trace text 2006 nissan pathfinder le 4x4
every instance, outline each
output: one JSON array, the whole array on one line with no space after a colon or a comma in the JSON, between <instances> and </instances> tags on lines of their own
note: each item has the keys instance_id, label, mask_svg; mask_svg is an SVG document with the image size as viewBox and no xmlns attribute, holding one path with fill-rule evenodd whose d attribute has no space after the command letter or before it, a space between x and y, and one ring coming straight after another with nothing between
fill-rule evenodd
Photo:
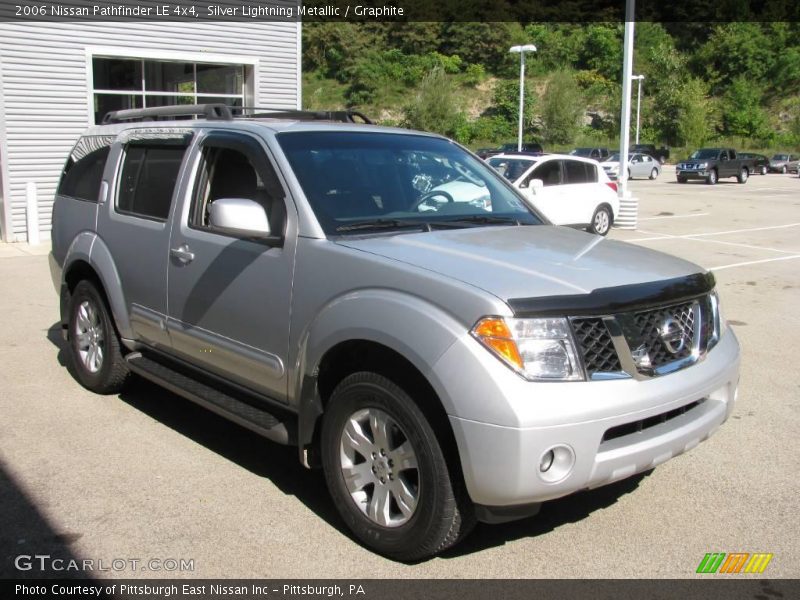
<instances>
[{"instance_id":1,"label":"text 2006 nissan pathfinder le 4x4","mask_svg":"<svg viewBox=\"0 0 800 600\"><path fill-rule=\"evenodd\" d=\"M542 502L646 471L708 438L730 416L737 395L739 344L721 316L713 276L694 264L660 253L549 224L494 170L458 145L439 136L354 122L355 113L236 113L221 105L132 110L113 113L79 139L65 166L54 206L52 271L77 378L89 391L117 393L131 372L143 376L279 443L296 445L306 466L322 465L333 502L355 536L376 552L405 561L431 556L460 540L477 520L495 522L532 515Z\"/></svg>"}]
</instances>

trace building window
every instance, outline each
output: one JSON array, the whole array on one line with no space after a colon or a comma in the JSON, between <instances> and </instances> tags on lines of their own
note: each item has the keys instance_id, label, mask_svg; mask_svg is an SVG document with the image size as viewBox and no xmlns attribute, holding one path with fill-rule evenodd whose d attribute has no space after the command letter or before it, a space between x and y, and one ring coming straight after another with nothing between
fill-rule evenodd
<instances>
[{"instance_id":1,"label":"building window","mask_svg":"<svg viewBox=\"0 0 800 600\"><path fill-rule=\"evenodd\" d=\"M244 106L246 75L246 65L226 64L216 64L113 57L94 57L92 61L93 67L93 94L95 123L100 123L106 113L117 110L183 104L220 103L235 106Z\"/></svg>"}]
</instances>

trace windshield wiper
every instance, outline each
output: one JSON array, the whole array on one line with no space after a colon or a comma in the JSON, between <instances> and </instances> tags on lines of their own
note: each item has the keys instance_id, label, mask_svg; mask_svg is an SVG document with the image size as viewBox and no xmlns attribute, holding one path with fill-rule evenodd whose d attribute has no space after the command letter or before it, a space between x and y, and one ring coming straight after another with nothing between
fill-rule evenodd
<instances>
[{"instance_id":1,"label":"windshield wiper","mask_svg":"<svg viewBox=\"0 0 800 600\"><path fill-rule=\"evenodd\" d=\"M344 232L364 230L394 229L407 228L414 228L426 231L430 231L431 227L429 223L415 220L387 219L379 219L365 220L339 226L334 230L337 232Z\"/></svg>"},{"instance_id":2,"label":"windshield wiper","mask_svg":"<svg viewBox=\"0 0 800 600\"><path fill-rule=\"evenodd\" d=\"M497 224L501 225L506 224L512 224L518 226L522 225L519 219L512 217L489 215L470 215L468 216L461 216L443 221L445 223L463 223L486 224Z\"/></svg>"}]
</instances>

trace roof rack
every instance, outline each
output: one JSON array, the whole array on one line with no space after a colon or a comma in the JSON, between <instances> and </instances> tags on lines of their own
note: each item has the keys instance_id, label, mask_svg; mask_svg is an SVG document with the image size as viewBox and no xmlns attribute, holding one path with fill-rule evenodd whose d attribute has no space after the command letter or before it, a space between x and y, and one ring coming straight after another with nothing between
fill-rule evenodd
<instances>
[{"instance_id":1,"label":"roof rack","mask_svg":"<svg viewBox=\"0 0 800 600\"><path fill-rule=\"evenodd\" d=\"M224 104L204 104L200 105L178 105L136 109L130 109L108 112L103 119L102 124L118 123L131 120L153 120L163 117L171 117L194 116L204 117L208 120L231 120L233 116L230 107Z\"/></svg>"},{"instance_id":2,"label":"roof rack","mask_svg":"<svg viewBox=\"0 0 800 600\"><path fill-rule=\"evenodd\" d=\"M232 120L236 118L280 118L307 121L330 121L348 123L357 123L372 124L371 120L362 113L352 110L318 111L289 110L280 108L258 107L238 107L221 104L204 104L200 105L182 105L166 106L138 109L130 109L108 112L103 119L101 124L111 124L134 120L155 120L161 118L190 117L200 117L209 120Z\"/></svg>"},{"instance_id":3,"label":"roof rack","mask_svg":"<svg viewBox=\"0 0 800 600\"><path fill-rule=\"evenodd\" d=\"M243 113L246 111L252 111L252 114L241 114L241 118L281 118L306 121L313 121L317 120L350 123L357 123L358 119L365 124L372 124L372 121L361 112L353 110L322 111L300 110L289 110L280 108L262 107L230 107L232 111Z\"/></svg>"}]
</instances>

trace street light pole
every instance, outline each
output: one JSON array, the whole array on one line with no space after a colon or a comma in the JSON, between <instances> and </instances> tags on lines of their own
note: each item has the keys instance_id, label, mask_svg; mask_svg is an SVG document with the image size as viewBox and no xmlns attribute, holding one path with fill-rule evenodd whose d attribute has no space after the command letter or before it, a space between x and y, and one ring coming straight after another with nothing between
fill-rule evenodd
<instances>
[{"instance_id":1,"label":"street light pole","mask_svg":"<svg viewBox=\"0 0 800 600\"><path fill-rule=\"evenodd\" d=\"M518 151L522 150L523 127L524 109L524 83L525 61L525 52L534 52L537 50L535 45L529 44L528 45L514 46L510 48L510 52L520 54L520 84L519 107L518 145Z\"/></svg>"},{"instance_id":2,"label":"street light pole","mask_svg":"<svg viewBox=\"0 0 800 600\"><path fill-rule=\"evenodd\" d=\"M638 80L637 103L636 133L635 142L638 146L639 142L640 118L641 98L641 91L642 81L646 77L643 75L636 75L631 77L632 80Z\"/></svg>"}]
</instances>

